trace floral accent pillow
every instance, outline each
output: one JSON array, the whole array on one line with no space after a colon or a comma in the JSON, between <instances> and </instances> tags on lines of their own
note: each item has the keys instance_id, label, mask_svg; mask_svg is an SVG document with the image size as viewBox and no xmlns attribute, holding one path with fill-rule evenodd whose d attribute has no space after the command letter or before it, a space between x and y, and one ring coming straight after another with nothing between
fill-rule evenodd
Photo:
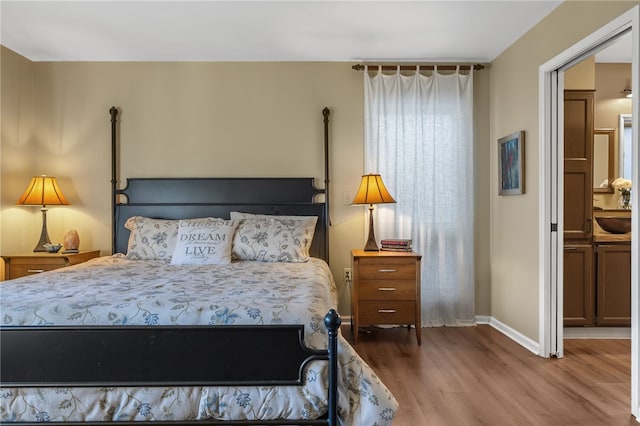
<instances>
[{"instance_id":1,"label":"floral accent pillow","mask_svg":"<svg viewBox=\"0 0 640 426\"><path fill-rule=\"evenodd\" d=\"M180 220L178 228L177 240L173 254L171 264L178 265L192 264L205 265L219 265L231 263L231 250L234 233L238 225L237 221L212 218L207 219L185 220Z\"/></svg>"},{"instance_id":2,"label":"floral accent pillow","mask_svg":"<svg viewBox=\"0 0 640 426\"><path fill-rule=\"evenodd\" d=\"M309 251L314 234L317 216L284 216L252 215L243 213L231 212L231 219L241 219L233 239L232 254L235 259L242 260L252 260L270 262L306 262L309 258Z\"/></svg>"},{"instance_id":3,"label":"floral accent pillow","mask_svg":"<svg viewBox=\"0 0 640 426\"><path fill-rule=\"evenodd\" d=\"M178 226L179 220L157 219L139 216L133 216L127 220L124 226L131 231L128 243L126 258L134 260L170 260L172 256L175 246L178 232Z\"/></svg>"}]
</instances>

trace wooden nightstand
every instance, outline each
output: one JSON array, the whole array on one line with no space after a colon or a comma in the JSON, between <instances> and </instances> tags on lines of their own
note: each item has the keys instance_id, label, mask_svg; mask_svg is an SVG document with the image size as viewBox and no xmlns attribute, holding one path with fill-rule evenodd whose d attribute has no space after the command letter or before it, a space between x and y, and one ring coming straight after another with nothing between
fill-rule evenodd
<instances>
[{"instance_id":1,"label":"wooden nightstand","mask_svg":"<svg viewBox=\"0 0 640 426\"><path fill-rule=\"evenodd\" d=\"M100 256L100 250L93 251L82 251L73 254L51 253L45 253L41 252L18 255L1 256L5 263L5 280L15 279L25 276L52 270L81 263Z\"/></svg>"},{"instance_id":2,"label":"wooden nightstand","mask_svg":"<svg viewBox=\"0 0 640 426\"><path fill-rule=\"evenodd\" d=\"M414 252L372 251L352 250L353 280L351 298L351 305L353 340L356 345L359 325L387 324L412 325L416 327L417 343L421 345L420 274L421 255Z\"/></svg>"}]
</instances>

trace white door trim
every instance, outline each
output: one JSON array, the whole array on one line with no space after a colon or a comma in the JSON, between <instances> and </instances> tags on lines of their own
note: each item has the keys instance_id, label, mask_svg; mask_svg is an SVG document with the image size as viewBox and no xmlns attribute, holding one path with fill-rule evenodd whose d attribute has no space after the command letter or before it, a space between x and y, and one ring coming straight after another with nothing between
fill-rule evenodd
<instances>
[{"instance_id":1,"label":"white door trim","mask_svg":"<svg viewBox=\"0 0 640 426\"><path fill-rule=\"evenodd\" d=\"M564 90L564 73L558 71L552 64L549 71L543 70L544 64L540 69L539 79L540 97L539 101L540 137L539 153L540 163L539 188L541 188L539 204L539 239L540 279L539 350L539 355L546 358L552 356L563 357L562 334L562 327L557 324L559 318L563 318L563 309L562 292L557 291L558 277L562 277L563 262L558 262L559 254L563 252L562 248L563 222L557 218L563 217L563 203L557 203L562 195L558 190L564 187L563 178L563 164L558 153L563 152L563 138L558 136L563 134L563 121L554 117L563 117L563 103L555 101Z\"/></svg>"},{"instance_id":2,"label":"white door trim","mask_svg":"<svg viewBox=\"0 0 640 426\"><path fill-rule=\"evenodd\" d=\"M634 94L632 104L634 129L640 129L640 69L639 65L640 45L640 6L636 6L539 67L539 131L540 137L539 154L539 183L540 187L539 202L539 286L540 301L539 312L539 338L540 356L547 357L551 355L563 356L562 297L562 264L563 260L562 205L558 200L563 200L563 162L556 153L562 153L562 119L557 119L562 116L563 70L582 60L594 49L606 44L628 30L632 28L632 90ZM632 350L631 357L631 412L638 419L640 412L638 404L640 391L639 350L640 317L639 313L640 299L638 267L640 263L640 238L632 238L631 305L632 322L631 327ZM639 181L640 154L639 131L633 131L633 167L632 188L640 188ZM640 229L640 216L637 208L632 210L632 229L636 236ZM632 192L632 206L639 206L637 190ZM558 224L557 232L551 232L553 222Z\"/></svg>"}]
</instances>

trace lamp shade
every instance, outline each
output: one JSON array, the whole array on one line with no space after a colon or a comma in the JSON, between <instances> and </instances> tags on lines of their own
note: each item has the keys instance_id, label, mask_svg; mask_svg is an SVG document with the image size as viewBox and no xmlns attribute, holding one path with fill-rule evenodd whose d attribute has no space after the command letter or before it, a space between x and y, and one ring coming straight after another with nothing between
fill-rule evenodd
<instances>
[{"instance_id":1,"label":"lamp shade","mask_svg":"<svg viewBox=\"0 0 640 426\"><path fill-rule=\"evenodd\" d=\"M67 205L69 204L62 193L57 183L56 178L44 175L40 176L33 176L27 188L20 198L17 202L18 205L39 205L43 206L50 205Z\"/></svg>"},{"instance_id":2,"label":"lamp shade","mask_svg":"<svg viewBox=\"0 0 640 426\"><path fill-rule=\"evenodd\" d=\"M384 184L380 174L368 174L363 176L357 193L353 200L352 204L371 204L392 203L396 202L390 194Z\"/></svg>"}]
</instances>

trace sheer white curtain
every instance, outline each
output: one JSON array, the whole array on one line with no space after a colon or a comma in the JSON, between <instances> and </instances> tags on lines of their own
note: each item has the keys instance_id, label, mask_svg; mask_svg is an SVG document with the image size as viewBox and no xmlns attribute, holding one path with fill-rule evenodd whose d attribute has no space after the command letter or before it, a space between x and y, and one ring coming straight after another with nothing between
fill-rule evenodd
<instances>
[{"instance_id":1,"label":"sheer white curtain","mask_svg":"<svg viewBox=\"0 0 640 426\"><path fill-rule=\"evenodd\" d=\"M423 75L418 72L410 76L401 75L399 71L392 75L377 73L371 76L365 70L365 173L380 173L386 185L397 203L377 205L374 214L377 238L412 238L414 250L422 254L422 279L421 294L423 326L475 324L474 279L473 90L473 71L442 74L436 70L428 75Z\"/></svg>"}]
</instances>

